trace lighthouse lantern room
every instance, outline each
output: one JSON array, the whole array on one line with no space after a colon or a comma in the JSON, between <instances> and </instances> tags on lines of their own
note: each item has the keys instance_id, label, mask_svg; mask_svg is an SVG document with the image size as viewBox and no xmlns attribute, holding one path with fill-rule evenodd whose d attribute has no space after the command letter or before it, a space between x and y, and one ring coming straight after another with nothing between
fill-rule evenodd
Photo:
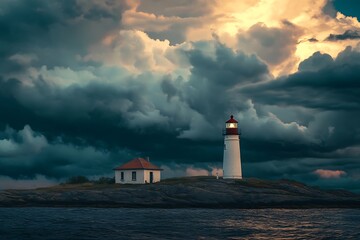
<instances>
[{"instance_id":1,"label":"lighthouse lantern room","mask_svg":"<svg viewBox=\"0 0 360 240\"><path fill-rule=\"evenodd\" d=\"M238 122L234 118L232 114L230 118L226 123L226 129L224 133L224 145L223 168L223 179L242 179L241 159L240 154L240 140L238 126Z\"/></svg>"}]
</instances>

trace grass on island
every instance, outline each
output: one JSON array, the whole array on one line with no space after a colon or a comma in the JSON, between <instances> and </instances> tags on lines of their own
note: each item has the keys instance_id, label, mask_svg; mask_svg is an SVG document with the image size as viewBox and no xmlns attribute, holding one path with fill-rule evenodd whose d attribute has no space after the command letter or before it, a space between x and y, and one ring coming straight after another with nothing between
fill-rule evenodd
<instances>
[{"instance_id":1,"label":"grass on island","mask_svg":"<svg viewBox=\"0 0 360 240\"><path fill-rule=\"evenodd\" d=\"M73 189L84 190L97 190L113 188L134 188L142 186L161 185L189 185L201 182L212 184L215 181L219 181L224 184L231 185L240 185L245 187L264 188L275 188L280 184L286 184L302 188L307 186L299 182L288 180L265 180L254 178L237 179L233 179L225 180L221 178L218 179L214 176L201 176L181 177L164 179L159 182L151 184L115 184L114 178L107 178L103 177L96 180L90 180L86 178L81 176L77 176L69 179L64 183L55 186L44 188L38 189L49 190L69 190Z\"/></svg>"}]
</instances>

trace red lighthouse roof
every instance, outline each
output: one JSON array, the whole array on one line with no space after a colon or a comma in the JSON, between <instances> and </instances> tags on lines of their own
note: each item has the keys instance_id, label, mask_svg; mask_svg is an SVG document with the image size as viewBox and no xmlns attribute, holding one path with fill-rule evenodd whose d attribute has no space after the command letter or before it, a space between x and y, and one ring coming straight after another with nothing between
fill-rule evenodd
<instances>
[{"instance_id":1,"label":"red lighthouse roof","mask_svg":"<svg viewBox=\"0 0 360 240\"><path fill-rule=\"evenodd\" d=\"M155 170L162 170L162 169L151 163L149 161L142 158L136 158L120 166L115 168L114 170L134 170L138 169Z\"/></svg>"},{"instance_id":2,"label":"red lighthouse roof","mask_svg":"<svg viewBox=\"0 0 360 240\"><path fill-rule=\"evenodd\" d=\"M230 117L230 119L225 123L237 123L239 122L235 120L232 114Z\"/></svg>"}]
</instances>

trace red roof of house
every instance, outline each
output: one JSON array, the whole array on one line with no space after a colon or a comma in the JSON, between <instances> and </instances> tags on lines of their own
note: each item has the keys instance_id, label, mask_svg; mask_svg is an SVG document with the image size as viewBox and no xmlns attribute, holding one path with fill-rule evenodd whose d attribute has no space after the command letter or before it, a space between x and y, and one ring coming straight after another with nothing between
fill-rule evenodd
<instances>
[{"instance_id":1,"label":"red roof of house","mask_svg":"<svg viewBox=\"0 0 360 240\"><path fill-rule=\"evenodd\" d=\"M230 118L226 123L238 123L238 121L236 121L233 117L233 115L231 115Z\"/></svg>"},{"instance_id":2,"label":"red roof of house","mask_svg":"<svg viewBox=\"0 0 360 240\"><path fill-rule=\"evenodd\" d=\"M120 166L115 168L114 170L130 170L139 169L156 170L162 170L162 169L151 163L149 161L142 158L136 158Z\"/></svg>"}]
</instances>

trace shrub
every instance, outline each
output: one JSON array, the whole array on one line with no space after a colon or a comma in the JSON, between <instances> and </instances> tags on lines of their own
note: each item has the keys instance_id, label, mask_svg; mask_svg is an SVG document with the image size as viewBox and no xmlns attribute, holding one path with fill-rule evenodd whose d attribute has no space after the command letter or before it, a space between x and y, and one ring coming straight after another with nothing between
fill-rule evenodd
<instances>
[{"instance_id":1,"label":"shrub","mask_svg":"<svg viewBox=\"0 0 360 240\"><path fill-rule=\"evenodd\" d=\"M87 183L91 181L87 178L88 177L83 176L72 176L74 177L70 177L66 182L66 184L78 184Z\"/></svg>"},{"instance_id":2,"label":"shrub","mask_svg":"<svg viewBox=\"0 0 360 240\"><path fill-rule=\"evenodd\" d=\"M112 178L108 177L101 177L93 183L98 184L113 184L115 183L115 179L113 176Z\"/></svg>"}]
</instances>

